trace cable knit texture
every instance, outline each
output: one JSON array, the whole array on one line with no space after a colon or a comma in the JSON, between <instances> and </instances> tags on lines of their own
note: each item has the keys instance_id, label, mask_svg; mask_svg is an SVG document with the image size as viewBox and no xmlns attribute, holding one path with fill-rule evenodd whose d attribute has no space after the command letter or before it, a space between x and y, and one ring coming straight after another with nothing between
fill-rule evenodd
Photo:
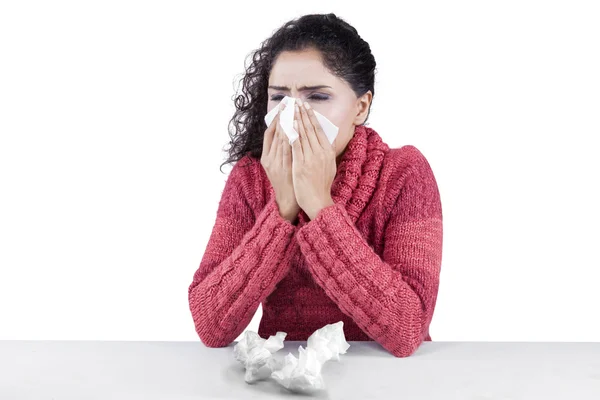
<instances>
[{"instance_id":1,"label":"cable knit texture","mask_svg":"<svg viewBox=\"0 0 600 400\"><path fill-rule=\"evenodd\" d=\"M207 347L224 347L233 342L245 329L262 302L263 312L258 334L266 339L278 331L287 332L286 340L306 340L316 330L328 324L343 321L345 338L350 341L375 341L397 357L408 357L425 341L431 340L429 329L437 298L442 255L442 208L436 180L428 162L418 149L411 145L390 149L373 129L358 125L338 166L331 193L335 204L325 208L311 221L304 211L300 211L298 225L293 225L280 215L272 187L260 162L247 155L235 164L227 179L218 208L215 223L204 254L188 291L189 305L198 335Z\"/></svg>"}]
</instances>

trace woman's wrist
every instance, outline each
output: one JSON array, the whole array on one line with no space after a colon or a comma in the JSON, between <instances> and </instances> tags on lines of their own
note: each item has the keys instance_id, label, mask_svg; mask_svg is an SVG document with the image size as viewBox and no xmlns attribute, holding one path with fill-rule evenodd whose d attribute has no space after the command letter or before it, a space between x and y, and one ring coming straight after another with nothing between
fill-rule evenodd
<instances>
[{"instance_id":1,"label":"woman's wrist","mask_svg":"<svg viewBox=\"0 0 600 400\"><path fill-rule=\"evenodd\" d=\"M299 211L299 207L295 206L280 206L279 209L280 214L282 218L290 222L291 224L296 225L298 215Z\"/></svg>"}]
</instances>

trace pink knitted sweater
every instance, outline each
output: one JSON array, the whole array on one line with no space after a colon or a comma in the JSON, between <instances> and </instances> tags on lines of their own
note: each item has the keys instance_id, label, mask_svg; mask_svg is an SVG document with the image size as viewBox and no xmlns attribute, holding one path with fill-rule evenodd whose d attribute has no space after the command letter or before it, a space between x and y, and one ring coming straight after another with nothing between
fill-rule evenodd
<instances>
[{"instance_id":1,"label":"pink knitted sweater","mask_svg":"<svg viewBox=\"0 0 600 400\"><path fill-rule=\"evenodd\" d=\"M199 338L207 347L224 347L233 342L247 327L261 302L263 309L258 334L265 339L279 331L287 332L286 340L305 341L316 330L328 324L343 321L346 341L375 341L397 357L410 356L423 341L430 341L429 328L437 298L442 254L442 211L438 187L429 163L417 148L410 145L391 150L373 129L358 125L338 166L331 193L335 204L325 208L311 221L303 210L298 214L298 225L292 225L279 214L272 187L260 162L247 155L235 164L227 179L218 208L215 223L205 251L188 291L190 309Z\"/></svg>"}]
</instances>

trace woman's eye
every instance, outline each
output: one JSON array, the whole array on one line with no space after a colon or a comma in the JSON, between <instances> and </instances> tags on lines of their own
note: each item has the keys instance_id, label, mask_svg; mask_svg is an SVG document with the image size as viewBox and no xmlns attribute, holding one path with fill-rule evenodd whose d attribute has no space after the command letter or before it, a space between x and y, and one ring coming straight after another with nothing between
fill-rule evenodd
<instances>
[{"instance_id":1,"label":"woman's eye","mask_svg":"<svg viewBox=\"0 0 600 400\"><path fill-rule=\"evenodd\" d=\"M314 94L310 96L309 99L317 101L323 101L328 99L329 97L325 95Z\"/></svg>"},{"instance_id":2,"label":"woman's eye","mask_svg":"<svg viewBox=\"0 0 600 400\"><path fill-rule=\"evenodd\" d=\"M325 95L318 94L314 94L310 96L309 97L310 100L319 101L324 101L329 99L329 96ZM282 95L274 95L271 97L271 101L278 101L282 100L284 96Z\"/></svg>"}]
</instances>

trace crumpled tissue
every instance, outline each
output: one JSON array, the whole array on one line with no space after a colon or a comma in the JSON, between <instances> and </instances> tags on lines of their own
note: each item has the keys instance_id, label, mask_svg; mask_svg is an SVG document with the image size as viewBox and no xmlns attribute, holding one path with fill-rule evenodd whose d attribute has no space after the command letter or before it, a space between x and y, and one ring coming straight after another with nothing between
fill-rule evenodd
<instances>
[{"instance_id":1,"label":"crumpled tissue","mask_svg":"<svg viewBox=\"0 0 600 400\"><path fill-rule=\"evenodd\" d=\"M264 118L267 126L268 127L276 116L278 111L282 104L285 104L285 107L281 113L280 118L280 124L289 140L290 146L299 136L293 127L294 115L294 106L296 99L289 96L285 96L278 105L271 110ZM314 112L317 119L329 141L331 145L338 134L339 128L330 121L324 116L313 109Z\"/></svg>"},{"instance_id":2,"label":"crumpled tissue","mask_svg":"<svg viewBox=\"0 0 600 400\"><path fill-rule=\"evenodd\" d=\"M266 340L259 337L255 332L246 331L243 338L234 348L234 353L237 359L247 367L245 380L249 383L270 377L287 389L294 392L303 392L308 393L324 389L325 385L321 371L324 363L332 359L338 361L340 360L339 354L345 354L350 345L346 342L343 330L343 320L333 324L329 324L314 332L308 339L306 349L299 345L299 359L289 352L282 362L277 361L273 356L275 352L283 347L283 340L287 334L284 332L280 332ZM266 344L270 340L270 345Z\"/></svg>"},{"instance_id":3,"label":"crumpled tissue","mask_svg":"<svg viewBox=\"0 0 600 400\"><path fill-rule=\"evenodd\" d=\"M246 383L252 383L269 377L275 364L272 358L272 354L284 347L283 342L288 333L282 332L278 332L267 339L261 338L256 332L246 331L242 339L234 347L234 355L237 360L243 364L246 369L245 376Z\"/></svg>"},{"instance_id":4,"label":"crumpled tissue","mask_svg":"<svg viewBox=\"0 0 600 400\"><path fill-rule=\"evenodd\" d=\"M301 345L299 348L299 359L290 353L285 357L283 367L274 371L271 376L275 380L290 391L304 392L308 392L325 389L325 385L321 371L324 363L332 359L339 361L339 354L345 354L350 345L346 342L343 330L343 320L333 324L329 324L313 333L308 339L306 350Z\"/></svg>"}]
</instances>

